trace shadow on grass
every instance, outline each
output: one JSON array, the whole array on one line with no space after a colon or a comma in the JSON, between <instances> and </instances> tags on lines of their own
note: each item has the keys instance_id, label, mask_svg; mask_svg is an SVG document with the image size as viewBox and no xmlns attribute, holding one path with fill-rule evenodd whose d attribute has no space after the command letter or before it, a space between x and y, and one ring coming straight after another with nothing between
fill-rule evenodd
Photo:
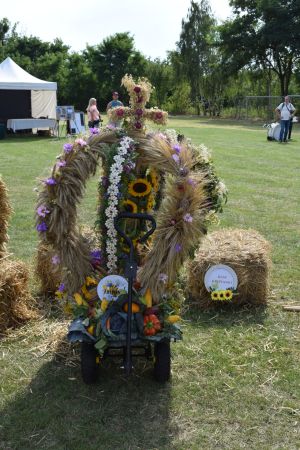
<instances>
[{"instance_id":1,"label":"shadow on grass","mask_svg":"<svg viewBox=\"0 0 300 450\"><path fill-rule=\"evenodd\" d=\"M248 326L255 324L263 324L268 315L267 307L266 305L248 306L238 306L229 304L224 307L215 307L208 310L202 311L192 306L187 313L185 318L190 321L192 325L199 326L205 328L226 328L243 325Z\"/></svg>"},{"instance_id":2,"label":"shadow on grass","mask_svg":"<svg viewBox=\"0 0 300 450\"><path fill-rule=\"evenodd\" d=\"M55 358L42 366L24 392L16 397L2 413L0 430L3 434L0 444L0 449L11 450L43 449L68 450L113 450L118 449L127 450L169 450L173 448L171 441L176 431L170 420L170 399L171 383L159 384L152 379L151 367L141 358L137 369L130 378L125 378L117 358L105 359L100 370L100 381L94 385L85 385L81 379L77 348L77 362L71 365L59 357L60 352L66 353L66 343L62 342Z\"/></svg>"}]
</instances>

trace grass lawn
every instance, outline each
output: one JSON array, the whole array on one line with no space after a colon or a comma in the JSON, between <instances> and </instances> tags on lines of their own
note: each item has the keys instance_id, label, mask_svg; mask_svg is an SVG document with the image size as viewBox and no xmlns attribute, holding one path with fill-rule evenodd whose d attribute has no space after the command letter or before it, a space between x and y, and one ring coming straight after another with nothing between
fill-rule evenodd
<instances>
[{"instance_id":1,"label":"grass lawn","mask_svg":"<svg viewBox=\"0 0 300 450\"><path fill-rule=\"evenodd\" d=\"M219 227L254 228L273 244L273 267L268 308L251 308L202 313L191 311L186 315L183 327L185 340L173 345L172 380L164 386L152 381L150 365L141 360L132 376L127 380L116 361L107 360L102 367L100 382L94 386L86 386L81 382L78 349L69 346L63 339L68 324L47 310L41 319L9 333L0 343L0 450L52 449L57 450L204 450L212 449L297 450L300 440L299 313L282 311L282 304L299 303L300 259L300 175L300 125L294 127L292 141L286 145L266 141L266 130L259 125L218 120L172 117L169 126L211 149L216 170L229 189L229 196ZM16 136L0 140L0 172L7 185L14 212L9 228L10 240L9 251L32 266L37 239L33 221L37 179L46 177L62 147L64 139ZM79 209L79 222L93 224L97 199L96 180L88 182L86 195ZM36 293L36 282L32 276L32 290Z\"/></svg>"}]
</instances>

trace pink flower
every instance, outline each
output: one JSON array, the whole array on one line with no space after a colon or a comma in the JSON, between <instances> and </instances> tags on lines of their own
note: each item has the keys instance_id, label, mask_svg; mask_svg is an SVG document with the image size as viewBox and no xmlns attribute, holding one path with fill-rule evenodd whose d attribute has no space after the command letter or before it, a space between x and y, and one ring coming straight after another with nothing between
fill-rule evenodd
<instances>
[{"instance_id":1,"label":"pink flower","mask_svg":"<svg viewBox=\"0 0 300 450\"><path fill-rule=\"evenodd\" d=\"M117 109L116 113L118 117L122 117L124 114L124 110L122 108L118 108L120 109Z\"/></svg>"},{"instance_id":2,"label":"pink flower","mask_svg":"<svg viewBox=\"0 0 300 450\"><path fill-rule=\"evenodd\" d=\"M191 214L187 213L188 214L185 214L183 218L185 222L187 222L191 223L193 220L193 216L192 218Z\"/></svg>"},{"instance_id":3,"label":"pink flower","mask_svg":"<svg viewBox=\"0 0 300 450\"><path fill-rule=\"evenodd\" d=\"M135 94L136 93L140 93L141 91L141 90L140 86L135 86L134 89Z\"/></svg>"},{"instance_id":4,"label":"pink flower","mask_svg":"<svg viewBox=\"0 0 300 450\"><path fill-rule=\"evenodd\" d=\"M137 129L141 129L142 128L142 124L140 122L136 122L135 124L135 128Z\"/></svg>"},{"instance_id":5,"label":"pink flower","mask_svg":"<svg viewBox=\"0 0 300 450\"><path fill-rule=\"evenodd\" d=\"M75 140L75 143L80 145L82 147L87 146L87 142L82 139L83 138L79 138Z\"/></svg>"},{"instance_id":6,"label":"pink flower","mask_svg":"<svg viewBox=\"0 0 300 450\"><path fill-rule=\"evenodd\" d=\"M45 205L41 205L41 206L37 208L37 212L38 216L42 217L46 217L46 214L49 214L50 212Z\"/></svg>"},{"instance_id":7,"label":"pink flower","mask_svg":"<svg viewBox=\"0 0 300 450\"><path fill-rule=\"evenodd\" d=\"M163 117L162 111L161 113L160 111L155 113L155 118L158 119L162 119Z\"/></svg>"}]
</instances>

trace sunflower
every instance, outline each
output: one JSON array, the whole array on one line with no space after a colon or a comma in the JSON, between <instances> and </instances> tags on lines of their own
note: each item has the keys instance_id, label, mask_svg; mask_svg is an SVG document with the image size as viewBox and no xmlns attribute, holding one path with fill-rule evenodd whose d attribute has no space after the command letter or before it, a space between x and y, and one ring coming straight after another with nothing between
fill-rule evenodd
<instances>
[{"instance_id":1,"label":"sunflower","mask_svg":"<svg viewBox=\"0 0 300 450\"><path fill-rule=\"evenodd\" d=\"M219 295L218 291L213 291L211 294L212 301L213 300L219 300Z\"/></svg>"},{"instance_id":2,"label":"sunflower","mask_svg":"<svg viewBox=\"0 0 300 450\"><path fill-rule=\"evenodd\" d=\"M133 213L137 213L138 209L136 203L129 199L123 201L123 205L127 213L128 212Z\"/></svg>"},{"instance_id":3,"label":"sunflower","mask_svg":"<svg viewBox=\"0 0 300 450\"><path fill-rule=\"evenodd\" d=\"M154 191L157 192L159 188L159 176L155 169L151 169L150 173L149 173L151 181L152 186Z\"/></svg>"},{"instance_id":4,"label":"sunflower","mask_svg":"<svg viewBox=\"0 0 300 450\"><path fill-rule=\"evenodd\" d=\"M134 197L143 197L147 195L151 192L152 187L150 183L145 179L144 178L140 178L133 181L128 184L128 193Z\"/></svg>"},{"instance_id":5,"label":"sunflower","mask_svg":"<svg viewBox=\"0 0 300 450\"><path fill-rule=\"evenodd\" d=\"M153 195L150 194L147 201L147 212L151 211L153 208L155 203Z\"/></svg>"},{"instance_id":6,"label":"sunflower","mask_svg":"<svg viewBox=\"0 0 300 450\"><path fill-rule=\"evenodd\" d=\"M228 289L226 291L225 289L224 295L226 300L230 301L232 299L233 295L232 291Z\"/></svg>"},{"instance_id":7,"label":"sunflower","mask_svg":"<svg viewBox=\"0 0 300 450\"><path fill-rule=\"evenodd\" d=\"M223 301L224 299L225 301L225 291L221 290L219 292L219 300Z\"/></svg>"}]
</instances>

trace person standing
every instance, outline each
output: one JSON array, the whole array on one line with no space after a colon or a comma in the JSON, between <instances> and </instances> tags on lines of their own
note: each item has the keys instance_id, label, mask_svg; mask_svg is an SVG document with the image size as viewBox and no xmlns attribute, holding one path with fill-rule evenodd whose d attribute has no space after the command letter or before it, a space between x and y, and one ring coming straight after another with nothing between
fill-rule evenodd
<instances>
[{"instance_id":1,"label":"person standing","mask_svg":"<svg viewBox=\"0 0 300 450\"><path fill-rule=\"evenodd\" d=\"M88 106L86 109L88 118L88 127L91 128L97 128L99 127L100 119L100 114L97 108L97 100L94 98L90 98Z\"/></svg>"},{"instance_id":2,"label":"person standing","mask_svg":"<svg viewBox=\"0 0 300 450\"><path fill-rule=\"evenodd\" d=\"M123 106L124 106L122 102L119 99L119 95L116 91L112 93L112 99L107 105L106 110L108 113L108 110L116 107ZM122 120L116 121L112 121L110 120L108 124L110 126L116 127L116 128L121 126L121 124Z\"/></svg>"},{"instance_id":3,"label":"person standing","mask_svg":"<svg viewBox=\"0 0 300 450\"><path fill-rule=\"evenodd\" d=\"M290 102L289 96L285 96L284 101L280 105L279 104L275 110L275 111L280 119L280 126L281 126L280 130L279 143L285 142L286 144L289 132L291 120L293 120L293 118L295 111L296 111L294 106Z\"/></svg>"}]
</instances>

